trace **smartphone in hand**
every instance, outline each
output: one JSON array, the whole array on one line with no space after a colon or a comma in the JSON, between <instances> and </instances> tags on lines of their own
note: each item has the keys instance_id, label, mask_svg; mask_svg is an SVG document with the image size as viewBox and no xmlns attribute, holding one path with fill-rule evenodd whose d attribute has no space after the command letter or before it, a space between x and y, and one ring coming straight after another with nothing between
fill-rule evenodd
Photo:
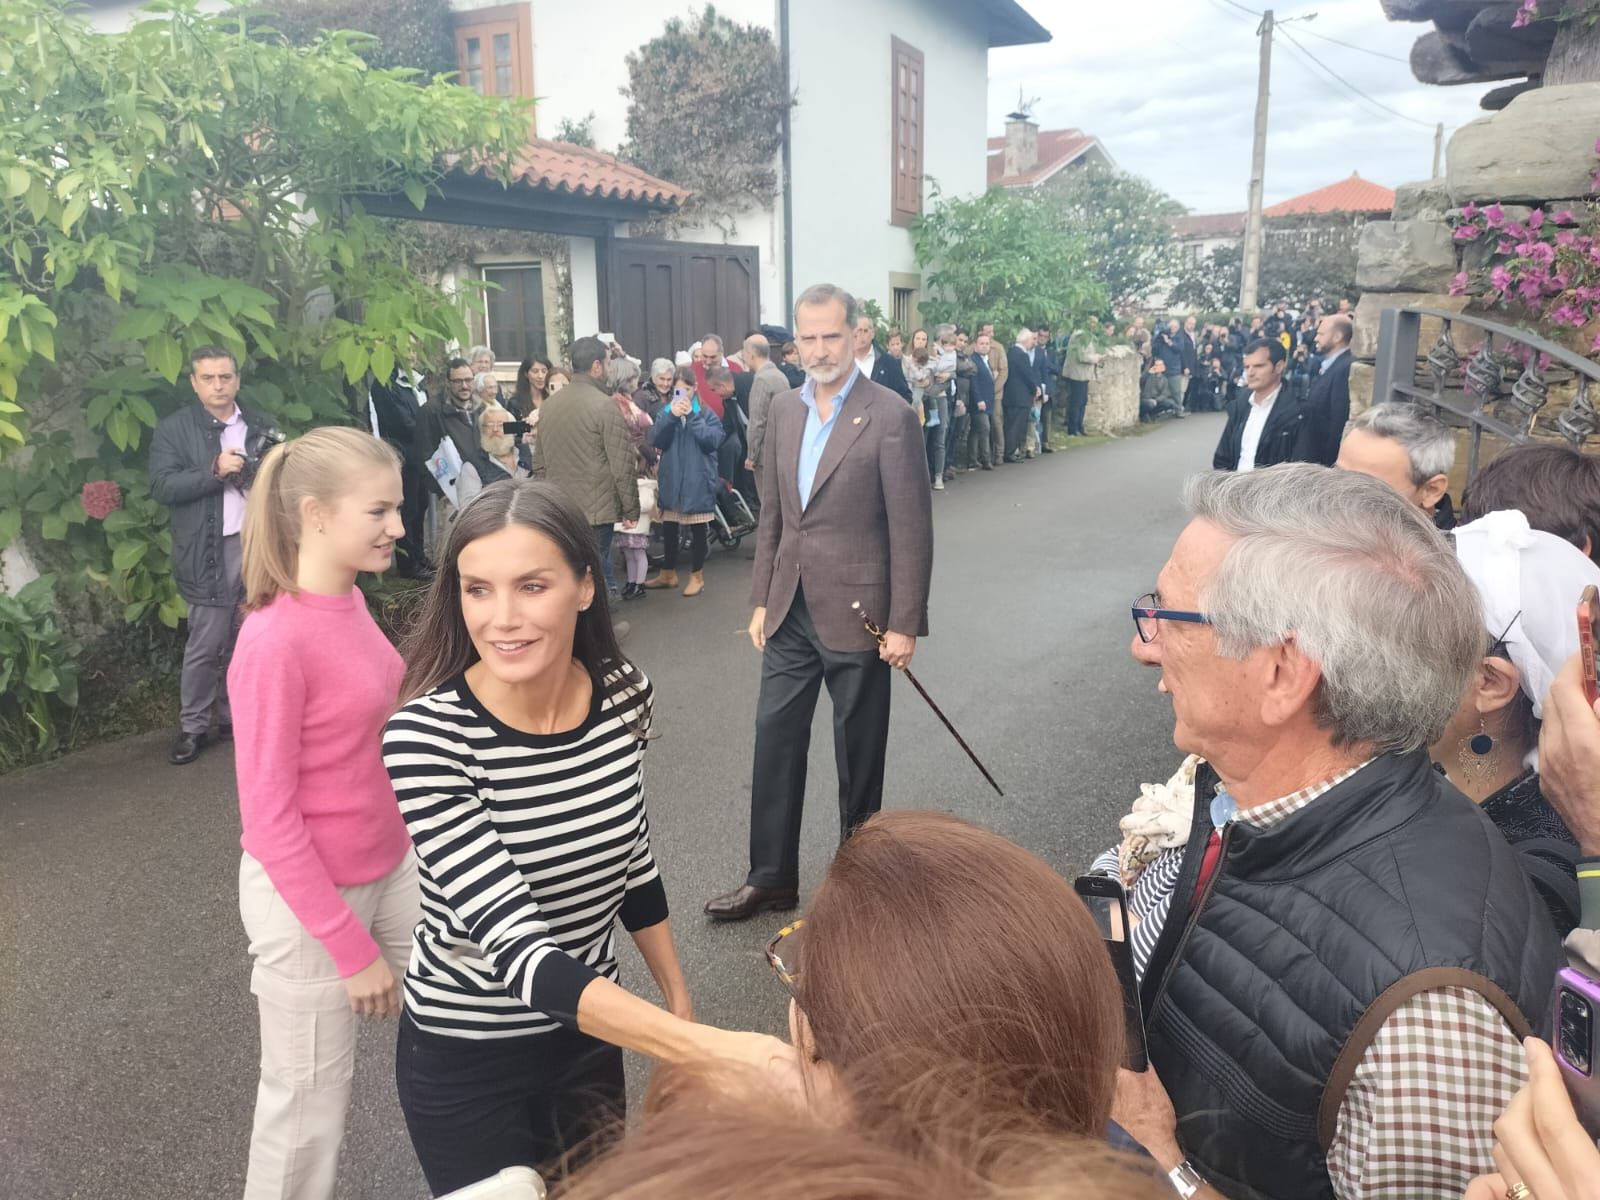
<instances>
[{"instance_id":1,"label":"smartphone in hand","mask_svg":"<svg viewBox=\"0 0 1600 1200\"><path fill-rule=\"evenodd\" d=\"M1579 637L1579 652L1583 685L1588 702L1593 706L1600 697L1600 681L1597 677L1597 654L1600 650L1595 638L1600 634L1600 596L1595 585L1586 586L1580 597L1577 613Z\"/></svg>"},{"instance_id":2,"label":"smartphone in hand","mask_svg":"<svg viewBox=\"0 0 1600 1200\"><path fill-rule=\"evenodd\" d=\"M1124 1067L1142 1073L1148 1066L1144 1024L1131 943L1131 929L1124 888L1118 879L1100 875L1082 875L1075 880L1074 887L1094 919L1104 941L1123 993L1126 1031Z\"/></svg>"},{"instance_id":3,"label":"smartphone in hand","mask_svg":"<svg viewBox=\"0 0 1600 1200\"><path fill-rule=\"evenodd\" d=\"M508 421L503 423L502 430L504 436L519 437L532 431L532 424L522 421Z\"/></svg>"},{"instance_id":4,"label":"smartphone in hand","mask_svg":"<svg viewBox=\"0 0 1600 1200\"><path fill-rule=\"evenodd\" d=\"M1600 1078L1595 1074L1596 1030L1596 1011L1600 1004L1600 985L1575 969L1567 967L1558 974L1555 1002L1553 1040L1556 1060L1579 1120L1591 1137L1600 1137Z\"/></svg>"}]
</instances>

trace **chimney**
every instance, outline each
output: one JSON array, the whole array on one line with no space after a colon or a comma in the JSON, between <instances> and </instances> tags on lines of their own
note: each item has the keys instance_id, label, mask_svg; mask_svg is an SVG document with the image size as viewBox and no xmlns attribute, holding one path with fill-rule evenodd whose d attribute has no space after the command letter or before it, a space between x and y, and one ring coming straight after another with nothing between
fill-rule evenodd
<instances>
[{"instance_id":1,"label":"chimney","mask_svg":"<svg viewBox=\"0 0 1600 1200\"><path fill-rule=\"evenodd\" d=\"M1022 174L1035 168L1039 162L1038 143L1038 126L1025 111L1008 113L1005 128L1004 175L1009 177Z\"/></svg>"}]
</instances>

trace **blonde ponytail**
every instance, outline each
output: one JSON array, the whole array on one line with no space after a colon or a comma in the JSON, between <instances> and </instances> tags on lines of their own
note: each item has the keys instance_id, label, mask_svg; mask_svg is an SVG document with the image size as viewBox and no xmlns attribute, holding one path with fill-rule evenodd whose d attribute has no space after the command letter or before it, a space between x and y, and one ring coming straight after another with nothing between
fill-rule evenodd
<instances>
[{"instance_id":1,"label":"blonde ponytail","mask_svg":"<svg viewBox=\"0 0 1600 1200\"><path fill-rule=\"evenodd\" d=\"M247 613L271 604L281 593L298 594L298 557L301 532L301 502L309 496L328 506L335 502L362 470L380 465L399 470L399 455L386 443L360 428L322 427L270 450L258 469L250 491L242 531L242 572Z\"/></svg>"}]
</instances>

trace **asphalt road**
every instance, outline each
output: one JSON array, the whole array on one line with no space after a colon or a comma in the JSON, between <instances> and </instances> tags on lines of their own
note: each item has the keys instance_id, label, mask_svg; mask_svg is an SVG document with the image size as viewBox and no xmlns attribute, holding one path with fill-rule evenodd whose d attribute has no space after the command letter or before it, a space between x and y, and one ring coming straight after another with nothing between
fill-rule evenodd
<instances>
[{"instance_id":1,"label":"asphalt road","mask_svg":"<svg viewBox=\"0 0 1600 1200\"><path fill-rule=\"evenodd\" d=\"M238 824L230 751L211 750L189 768L165 764L166 735L152 734L0 780L0 1196L22 1200L68 1197L168 1200L239 1195L256 1081L257 1030L237 901ZM1013 838L1072 875L1107 843L1141 780L1165 779L1175 762L1168 706L1128 655L1130 601L1149 587L1183 521L1177 498L1183 475L1206 464L1222 418L1203 415L1135 437L959 479L934 499L938 529L930 638L919 645L914 669L1006 789L997 799L909 687L896 683L885 805L949 810ZM742 880L758 660L745 635L750 543L737 552L713 552L706 594L693 601L665 592L625 607L634 628L626 649L656 682L658 738L647 757L647 785L656 854L674 907L677 941L701 1020L781 1033L784 998L761 958L777 920L714 927L699 914L702 901ZM363 1031L339 1196L401 1200L427 1196L393 1095L393 1026L374 1024ZM838 833L826 693L815 731L802 863L804 892L816 887ZM651 993L647 974L629 952L624 980Z\"/></svg>"}]
</instances>

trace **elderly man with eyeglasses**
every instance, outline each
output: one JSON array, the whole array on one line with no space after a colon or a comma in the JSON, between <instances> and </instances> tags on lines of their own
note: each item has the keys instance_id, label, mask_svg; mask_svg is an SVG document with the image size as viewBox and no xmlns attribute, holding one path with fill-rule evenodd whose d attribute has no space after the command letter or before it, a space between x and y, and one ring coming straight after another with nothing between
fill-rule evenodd
<instances>
[{"instance_id":1,"label":"elderly man with eyeglasses","mask_svg":"<svg viewBox=\"0 0 1600 1200\"><path fill-rule=\"evenodd\" d=\"M1459 1196L1473 1174L1492 1168L1493 1122L1525 1077L1520 1038L1544 1030L1559 944L1546 911L1504 839L1476 807L1430 766L1427 750L1450 718L1486 643L1478 597L1455 557L1419 510L1374 478L1303 463L1192 478L1185 494L1190 517L1151 593L1134 605L1134 658L1160 670L1159 690L1172 700L1177 748L1199 757L1188 820L1171 827L1158 855L1123 874L1136 924L1133 941L1152 1070L1120 1073L1116 1120L1163 1164L1180 1194L1338 1200ZM1115 850L1096 861L1095 871L1120 873Z\"/></svg>"}]
</instances>

